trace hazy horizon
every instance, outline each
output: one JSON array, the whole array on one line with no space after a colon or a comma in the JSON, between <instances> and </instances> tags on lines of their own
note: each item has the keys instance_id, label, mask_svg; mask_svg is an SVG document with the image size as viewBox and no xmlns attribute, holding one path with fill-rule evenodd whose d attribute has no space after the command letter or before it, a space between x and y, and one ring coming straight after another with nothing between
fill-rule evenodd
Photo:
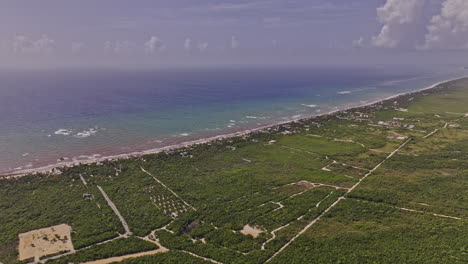
<instances>
[{"instance_id":1,"label":"hazy horizon","mask_svg":"<svg viewBox=\"0 0 468 264\"><path fill-rule=\"evenodd\" d=\"M397 64L422 65L454 65L465 66L468 48L468 2L461 0L377 0L364 1L350 0L315 1L297 0L290 1L270 0L217 1L212 0L192 1L134 1L116 0L67 2L54 0L34 1L10 1L0 0L0 67L7 68L100 67L166 68L171 67L200 67L220 65L346 65Z\"/></svg>"}]
</instances>

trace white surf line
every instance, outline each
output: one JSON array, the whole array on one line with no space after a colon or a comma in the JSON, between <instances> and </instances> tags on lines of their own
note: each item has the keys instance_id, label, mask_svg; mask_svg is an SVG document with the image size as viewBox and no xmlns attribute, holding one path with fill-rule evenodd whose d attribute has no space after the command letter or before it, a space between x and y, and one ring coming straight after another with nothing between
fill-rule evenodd
<instances>
[{"instance_id":1,"label":"white surf line","mask_svg":"<svg viewBox=\"0 0 468 264\"><path fill-rule=\"evenodd\" d=\"M358 182L349 189L333 203L319 215L314 219L305 227L290 240L277 251L266 261L264 262L266 263L270 261L285 249L301 235L304 233L319 220L320 220L322 216L328 212L334 207L342 200L346 197L343 197L355 189L359 184L376 170L390 158L408 143L413 138L409 138L396 149L386 157L383 161L378 164L363 177L362 178L358 180Z\"/></svg>"},{"instance_id":2,"label":"white surf line","mask_svg":"<svg viewBox=\"0 0 468 264\"><path fill-rule=\"evenodd\" d=\"M449 123L445 123L444 127L442 128L447 128L448 124Z\"/></svg>"},{"instance_id":3,"label":"white surf line","mask_svg":"<svg viewBox=\"0 0 468 264\"><path fill-rule=\"evenodd\" d=\"M174 191L167 186L154 176L143 168L144 167L140 167L142 171L149 175L156 181L169 191L179 199L187 206L191 208L195 211L197 211L194 207L189 204L175 193Z\"/></svg>"},{"instance_id":4,"label":"white surf line","mask_svg":"<svg viewBox=\"0 0 468 264\"><path fill-rule=\"evenodd\" d=\"M132 234L127 223L115 205L110 199L103 189L99 186L96 187L99 189L103 196L106 200L108 204L117 216L122 224L122 225L124 228L125 232L124 236L128 236Z\"/></svg>"},{"instance_id":5,"label":"white surf line","mask_svg":"<svg viewBox=\"0 0 468 264\"><path fill-rule=\"evenodd\" d=\"M182 252L188 254L197 258L202 259L209 262L217 264L223 264L223 263L212 259L197 255L191 252L184 250L174 250L177 251Z\"/></svg>"},{"instance_id":6,"label":"white surf line","mask_svg":"<svg viewBox=\"0 0 468 264\"><path fill-rule=\"evenodd\" d=\"M431 136L436 133L439 129L435 129L435 130L431 132L423 137L421 138L425 139Z\"/></svg>"}]
</instances>

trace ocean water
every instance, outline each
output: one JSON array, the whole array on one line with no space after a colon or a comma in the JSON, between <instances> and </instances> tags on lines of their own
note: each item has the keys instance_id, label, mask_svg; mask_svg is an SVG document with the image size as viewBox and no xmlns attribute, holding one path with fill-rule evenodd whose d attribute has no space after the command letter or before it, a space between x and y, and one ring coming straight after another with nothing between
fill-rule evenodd
<instances>
[{"instance_id":1,"label":"ocean water","mask_svg":"<svg viewBox=\"0 0 468 264\"><path fill-rule=\"evenodd\" d=\"M321 114L341 108L363 104L396 94L420 89L440 81L465 76L466 71L455 67L433 68L372 67L366 68L348 67L327 67L245 68L140 70L102 69L30 70L0 70L0 174L40 167L63 161L77 161L156 148L195 139L238 131L278 122Z\"/></svg>"}]
</instances>

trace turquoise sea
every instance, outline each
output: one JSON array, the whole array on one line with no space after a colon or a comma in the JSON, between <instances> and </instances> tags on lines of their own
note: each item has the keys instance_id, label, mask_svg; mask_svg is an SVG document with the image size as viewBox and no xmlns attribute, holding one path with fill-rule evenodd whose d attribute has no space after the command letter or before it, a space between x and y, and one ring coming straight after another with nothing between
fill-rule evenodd
<instances>
[{"instance_id":1,"label":"turquoise sea","mask_svg":"<svg viewBox=\"0 0 468 264\"><path fill-rule=\"evenodd\" d=\"M321 114L341 108L359 105L400 93L418 90L444 80L465 76L467 71L457 67L419 68L374 66L376 67L255 67L150 70L132 69L67 69L33 70L0 70L0 174L41 167L63 161L77 161L151 149L210 136L219 135L284 121Z\"/></svg>"}]
</instances>

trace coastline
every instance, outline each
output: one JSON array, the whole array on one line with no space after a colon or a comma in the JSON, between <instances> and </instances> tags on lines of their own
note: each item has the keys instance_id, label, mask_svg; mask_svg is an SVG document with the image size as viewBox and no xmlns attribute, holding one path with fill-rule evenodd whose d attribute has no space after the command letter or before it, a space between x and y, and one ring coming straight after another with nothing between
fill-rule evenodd
<instances>
[{"instance_id":1,"label":"coastline","mask_svg":"<svg viewBox=\"0 0 468 264\"><path fill-rule=\"evenodd\" d=\"M467 78L468 76L464 76L441 81L433 84L427 87L419 89L414 91L401 93L374 100L370 102L341 108L324 113L316 115L307 116L289 120L276 122L269 124L242 130L235 132L208 137L201 138L182 142L170 145L141 151L137 151L121 154L105 156L91 159L76 161L69 161L59 162L40 167L21 170L0 174L0 178L9 179L14 178L18 178L37 173L48 173L55 169L66 167L71 167L86 164L90 164L112 160L120 160L168 151L199 144L203 144L218 140L245 135L262 130L303 120L333 115L342 112L378 104L403 96L420 93L429 90L434 89L443 84Z\"/></svg>"}]
</instances>

